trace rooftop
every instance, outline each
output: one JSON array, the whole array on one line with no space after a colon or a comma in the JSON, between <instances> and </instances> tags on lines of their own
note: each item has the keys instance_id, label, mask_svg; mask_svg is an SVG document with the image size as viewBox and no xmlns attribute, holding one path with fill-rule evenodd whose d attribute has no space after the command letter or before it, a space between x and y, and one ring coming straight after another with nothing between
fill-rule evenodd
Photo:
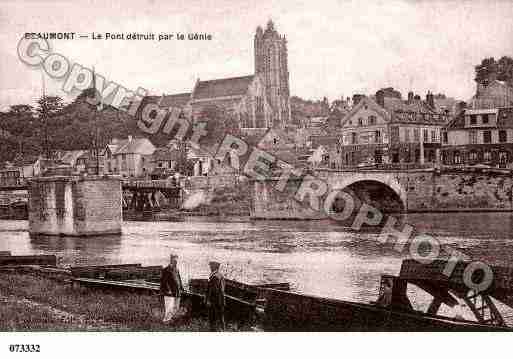
<instances>
[{"instance_id":1,"label":"rooftop","mask_svg":"<svg viewBox=\"0 0 513 359\"><path fill-rule=\"evenodd\" d=\"M246 94L249 86L254 79L254 75L248 75L250 76L235 77L231 78L217 79L205 81L198 81L193 92L193 100L207 99L220 97L233 96L240 96Z\"/></svg>"}]
</instances>

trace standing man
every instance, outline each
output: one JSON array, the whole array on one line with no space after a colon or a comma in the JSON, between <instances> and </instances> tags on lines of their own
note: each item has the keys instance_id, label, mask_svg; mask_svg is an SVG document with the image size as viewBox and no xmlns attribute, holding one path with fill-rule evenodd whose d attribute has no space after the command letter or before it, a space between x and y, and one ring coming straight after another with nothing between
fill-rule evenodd
<instances>
[{"instance_id":1,"label":"standing man","mask_svg":"<svg viewBox=\"0 0 513 359\"><path fill-rule=\"evenodd\" d=\"M208 283L206 298L206 304L209 310L209 322L211 331L224 331L225 329L224 311L225 305L225 279L219 271L220 263L212 260L209 264L211 272Z\"/></svg>"},{"instance_id":2,"label":"standing man","mask_svg":"<svg viewBox=\"0 0 513 359\"><path fill-rule=\"evenodd\" d=\"M167 324L173 320L180 308L180 298L183 291L183 287L180 275L177 266L177 255L171 254L169 265L162 270L160 285L160 293L163 299L164 309L164 315L163 322Z\"/></svg>"}]
</instances>

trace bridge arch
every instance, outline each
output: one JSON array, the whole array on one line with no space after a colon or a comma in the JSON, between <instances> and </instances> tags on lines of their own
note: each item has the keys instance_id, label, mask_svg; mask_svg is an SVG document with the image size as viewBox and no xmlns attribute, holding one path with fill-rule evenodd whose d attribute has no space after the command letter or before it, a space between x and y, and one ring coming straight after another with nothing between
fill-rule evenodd
<instances>
[{"instance_id":1,"label":"bridge arch","mask_svg":"<svg viewBox=\"0 0 513 359\"><path fill-rule=\"evenodd\" d=\"M356 190L371 186L375 190L382 190L384 195L387 194L395 198L401 208L400 211L407 211L407 192L392 173L387 173L357 172L359 173L347 174L331 181L330 182L330 187L335 190Z\"/></svg>"}]
</instances>

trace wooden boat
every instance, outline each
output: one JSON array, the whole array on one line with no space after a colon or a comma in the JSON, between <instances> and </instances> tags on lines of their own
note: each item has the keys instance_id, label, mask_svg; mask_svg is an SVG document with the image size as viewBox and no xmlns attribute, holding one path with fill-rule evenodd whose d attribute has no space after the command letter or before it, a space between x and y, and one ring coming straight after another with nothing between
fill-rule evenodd
<instances>
[{"instance_id":1,"label":"wooden boat","mask_svg":"<svg viewBox=\"0 0 513 359\"><path fill-rule=\"evenodd\" d=\"M392 286L391 301L386 306L375 303L360 303L319 297L271 289L267 289L264 325L264 330L309 331L483 331L502 331L511 330L497 309L492 298L499 301L513 308L512 284L513 270L509 268L493 267L494 279L492 286L483 292L477 293L467 290L462 278L464 269L468 263L459 262L450 277L443 276L443 270L448 263L444 261L436 261L428 265L422 264L412 260L407 260L402 263L400 276L382 275L380 293L384 292L384 282ZM413 284L433 295L433 300L426 312L417 311L413 309L406 291L408 284ZM458 300L465 302L475 316L476 321L452 318L437 314L442 303L452 307L459 303Z\"/></svg>"},{"instance_id":2,"label":"wooden boat","mask_svg":"<svg viewBox=\"0 0 513 359\"><path fill-rule=\"evenodd\" d=\"M267 290L271 288L279 289L283 291L288 291L290 287L289 283L248 284L229 279L225 279L226 316L227 320L236 322L240 325L252 325L258 320L260 315L263 311L263 307L259 308L259 306L265 303ZM189 282L189 290L193 293L204 296L207 289L208 279L191 279Z\"/></svg>"}]
</instances>

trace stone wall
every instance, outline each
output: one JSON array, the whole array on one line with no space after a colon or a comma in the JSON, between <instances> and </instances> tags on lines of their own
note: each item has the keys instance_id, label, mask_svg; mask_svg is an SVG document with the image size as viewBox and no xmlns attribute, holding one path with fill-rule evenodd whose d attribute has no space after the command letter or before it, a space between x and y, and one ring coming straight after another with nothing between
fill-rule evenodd
<instances>
[{"instance_id":1,"label":"stone wall","mask_svg":"<svg viewBox=\"0 0 513 359\"><path fill-rule=\"evenodd\" d=\"M486 171L473 173L461 171L448 171L437 172L433 171L429 173L418 173L413 176L402 175L400 182L407 182L408 206L408 211L509 211L513 210L512 194L513 180L512 175L508 173L497 173Z\"/></svg>"},{"instance_id":2,"label":"stone wall","mask_svg":"<svg viewBox=\"0 0 513 359\"><path fill-rule=\"evenodd\" d=\"M121 234L122 214L121 191L121 183L118 178L110 177L56 177L37 178L32 180L29 186L29 230L30 234L81 236L107 234Z\"/></svg>"}]
</instances>

